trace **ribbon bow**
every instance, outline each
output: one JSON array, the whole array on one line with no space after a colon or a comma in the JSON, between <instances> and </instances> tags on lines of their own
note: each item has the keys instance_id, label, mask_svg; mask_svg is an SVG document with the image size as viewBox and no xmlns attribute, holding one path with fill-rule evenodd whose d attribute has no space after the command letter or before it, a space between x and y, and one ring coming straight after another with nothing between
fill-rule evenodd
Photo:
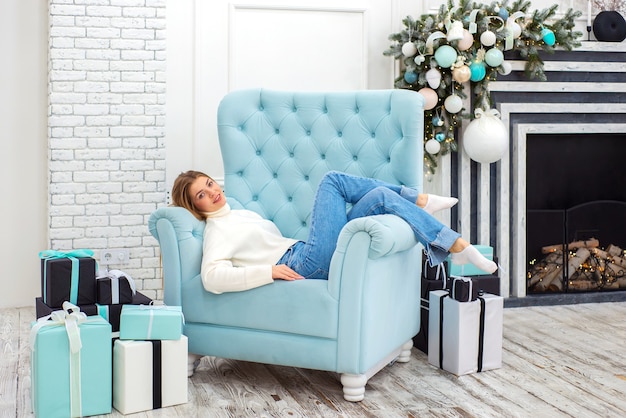
<instances>
[{"instance_id":1,"label":"ribbon bow","mask_svg":"<svg viewBox=\"0 0 626 418\"><path fill-rule=\"evenodd\" d=\"M63 310L54 311L49 315L39 318L32 328L30 336L31 350L34 350L37 333L42 328L48 326L65 326L68 337L70 349L71 353L77 353L82 348L82 344L80 338L79 324L83 322L87 319L87 315L83 312L81 312L79 307L67 301L63 303Z\"/></svg>"}]
</instances>

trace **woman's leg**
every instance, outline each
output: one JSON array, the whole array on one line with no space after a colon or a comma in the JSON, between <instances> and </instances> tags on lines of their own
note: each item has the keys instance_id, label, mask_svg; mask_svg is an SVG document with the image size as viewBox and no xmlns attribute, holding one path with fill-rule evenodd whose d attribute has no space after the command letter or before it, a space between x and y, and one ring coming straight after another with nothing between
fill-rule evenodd
<instances>
[{"instance_id":1,"label":"woman's leg","mask_svg":"<svg viewBox=\"0 0 626 418\"><path fill-rule=\"evenodd\" d=\"M353 206L348 215L348 220L366 216L382 214L393 214L403 219L409 224L417 239L425 248L431 265L436 265L440 263L448 256L450 249L460 237L460 234L448 228L424 210L393 193L383 187L373 189Z\"/></svg>"},{"instance_id":2,"label":"woman's leg","mask_svg":"<svg viewBox=\"0 0 626 418\"><path fill-rule=\"evenodd\" d=\"M279 261L279 265L284 263L306 278L327 278L331 258L335 250L338 237L341 230L348 220L347 211L347 203L356 204L370 191L379 187L384 188L401 200L417 209L416 202L418 195L417 190L401 186L395 185L374 179L355 176L339 172L331 171L324 176L317 189L311 216L309 235L305 243L297 245Z\"/></svg>"}]
</instances>

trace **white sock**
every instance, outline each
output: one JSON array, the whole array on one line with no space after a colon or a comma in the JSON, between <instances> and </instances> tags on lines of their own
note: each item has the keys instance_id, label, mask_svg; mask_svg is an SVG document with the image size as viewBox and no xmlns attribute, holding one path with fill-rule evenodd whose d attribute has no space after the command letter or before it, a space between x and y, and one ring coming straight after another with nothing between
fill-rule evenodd
<instances>
[{"instance_id":1,"label":"white sock","mask_svg":"<svg viewBox=\"0 0 626 418\"><path fill-rule=\"evenodd\" d=\"M498 268L497 264L483 256L473 245L470 245L460 252L451 254L452 262L458 265L466 264L470 263L482 270L489 273L494 273Z\"/></svg>"},{"instance_id":2,"label":"white sock","mask_svg":"<svg viewBox=\"0 0 626 418\"><path fill-rule=\"evenodd\" d=\"M432 215L434 213L441 210L450 208L458 203L458 199L451 197L444 197L432 194L427 194L428 198L426 205L422 209Z\"/></svg>"}]
</instances>

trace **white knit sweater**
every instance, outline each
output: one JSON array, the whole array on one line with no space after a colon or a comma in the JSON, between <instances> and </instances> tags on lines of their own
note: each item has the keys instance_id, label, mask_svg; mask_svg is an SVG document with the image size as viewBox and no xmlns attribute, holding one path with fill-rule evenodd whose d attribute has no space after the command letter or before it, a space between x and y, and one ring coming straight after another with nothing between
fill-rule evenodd
<instances>
[{"instance_id":1,"label":"white knit sweater","mask_svg":"<svg viewBox=\"0 0 626 418\"><path fill-rule=\"evenodd\" d=\"M204 288L208 291L217 294L225 292L242 291L273 283L272 274L272 266L276 264L289 247L295 243L294 239L283 237L275 224L252 211L246 210L232 210L227 202L226 205L217 211L208 213L204 232L203 255L201 269L201 274Z\"/></svg>"}]
</instances>

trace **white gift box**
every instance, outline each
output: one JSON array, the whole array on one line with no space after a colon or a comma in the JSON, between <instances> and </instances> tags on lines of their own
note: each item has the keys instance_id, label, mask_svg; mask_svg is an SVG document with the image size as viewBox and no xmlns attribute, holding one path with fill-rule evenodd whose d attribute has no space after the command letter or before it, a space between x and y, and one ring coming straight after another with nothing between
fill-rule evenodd
<instances>
[{"instance_id":1,"label":"white gift box","mask_svg":"<svg viewBox=\"0 0 626 418\"><path fill-rule=\"evenodd\" d=\"M429 300L429 323L428 362L458 376L472 373L500 368L502 363L502 335L503 313L503 297L486 293L473 302L460 302L450 298L446 290L430 291Z\"/></svg>"},{"instance_id":2,"label":"white gift box","mask_svg":"<svg viewBox=\"0 0 626 418\"><path fill-rule=\"evenodd\" d=\"M123 414L127 414L185 403L188 401L187 386L188 382L187 371L187 362L188 344L187 337L183 335L179 340L153 340L149 341L127 340L116 340L113 349L113 407Z\"/></svg>"}]
</instances>

